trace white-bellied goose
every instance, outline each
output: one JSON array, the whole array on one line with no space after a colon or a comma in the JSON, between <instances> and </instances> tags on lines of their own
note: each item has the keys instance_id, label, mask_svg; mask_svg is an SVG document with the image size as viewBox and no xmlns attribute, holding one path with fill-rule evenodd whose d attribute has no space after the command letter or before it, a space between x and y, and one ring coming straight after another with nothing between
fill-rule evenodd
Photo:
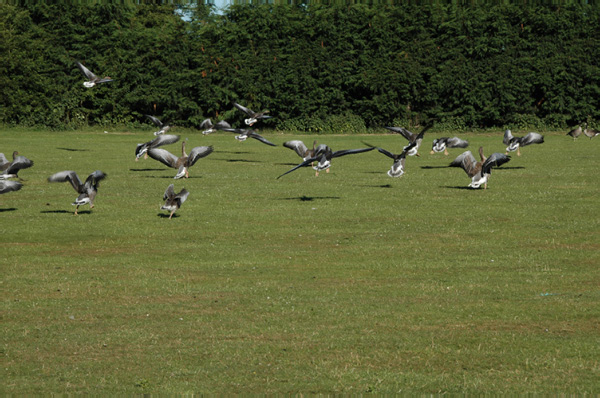
<instances>
[{"instance_id":1,"label":"white-bellied goose","mask_svg":"<svg viewBox=\"0 0 600 398\"><path fill-rule=\"evenodd\" d=\"M404 174L405 164L405 160L407 153L416 145L415 141L404 148L400 154L394 154L382 148L378 147L377 148L378 151L383 154L394 160L394 162L391 167L391 169L386 173L391 177L400 177Z\"/></svg>"},{"instance_id":2,"label":"white-bellied goose","mask_svg":"<svg viewBox=\"0 0 600 398\"><path fill-rule=\"evenodd\" d=\"M305 161L279 176L278 179L285 175L294 171L299 168L308 166L315 161L319 161L317 165L312 168L316 170L315 176L318 176L320 171L325 169L328 173L331 165L331 159L351 154L355 154L373 150L376 147L342 150L333 152L327 145L321 144L316 148L314 156L305 160Z\"/></svg>"},{"instance_id":3,"label":"white-bellied goose","mask_svg":"<svg viewBox=\"0 0 600 398\"><path fill-rule=\"evenodd\" d=\"M19 156L18 151L13 151L13 160L9 162L3 153L0 153L0 173L6 176L11 176L6 178L11 178L18 177L18 173L20 170L28 168L33 166L34 162L23 156Z\"/></svg>"},{"instance_id":4,"label":"white-bellied goose","mask_svg":"<svg viewBox=\"0 0 600 398\"><path fill-rule=\"evenodd\" d=\"M161 146L170 144L175 143L180 139L180 136L172 135L161 135L148 142L141 144L137 144L135 152L136 158L135 160L138 161L141 156L144 155L144 159L147 159L148 155L148 150Z\"/></svg>"},{"instance_id":5,"label":"white-bellied goose","mask_svg":"<svg viewBox=\"0 0 600 398\"><path fill-rule=\"evenodd\" d=\"M573 129L566 134L566 135L571 136L575 141L582 133L582 127L579 125L577 128Z\"/></svg>"},{"instance_id":6,"label":"white-bellied goose","mask_svg":"<svg viewBox=\"0 0 600 398\"><path fill-rule=\"evenodd\" d=\"M265 144L272 146L276 146L276 145L255 132L255 130L246 129L232 128L224 128L221 130L239 134L235 137L238 141L242 142L249 138L253 138Z\"/></svg>"},{"instance_id":7,"label":"white-bellied goose","mask_svg":"<svg viewBox=\"0 0 600 398\"><path fill-rule=\"evenodd\" d=\"M465 148L469 146L469 142L456 137L448 138L450 137L441 137L433 140L431 154L438 153L443 151L445 156L449 155L447 148Z\"/></svg>"},{"instance_id":8,"label":"white-bellied goose","mask_svg":"<svg viewBox=\"0 0 600 398\"><path fill-rule=\"evenodd\" d=\"M22 184L20 182L0 179L0 194L9 193L7 192L17 191L21 189L22 188Z\"/></svg>"},{"instance_id":9,"label":"white-bellied goose","mask_svg":"<svg viewBox=\"0 0 600 398\"><path fill-rule=\"evenodd\" d=\"M315 149L317 141L315 140L313 143L312 149L310 149L300 140L291 140L283 143L284 147L294 150L297 154L299 156L304 160L313 157L315 154Z\"/></svg>"},{"instance_id":10,"label":"white-bellied goose","mask_svg":"<svg viewBox=\"0 0 600 398\"><path fill-rule=\"evenodd\" d=\"M161 135L167 132L171 127L169 124L164 124L162 121L155 117L150 115L143 115L149 119L160 129L152 134L156 135L155 136Z\"/></svg>"},{"instance_id":11,"label":"white-bellied goose","mask_svg":"<svg viewBox=\"0 0 600 398\"><path fill-rule=\"evenodd\" d=\"M400 134L409 141L409 144L415 143L416 145L408 152L408 156L420 156L418 150L422 142L425 132L432 126L427 126L418 134L413 133L403 127L384 127L387 129L395 133Z\"/></svg>"},{"instance_id":12,"label":"white-bellied goose","mask_svg":"<svg viewBox=\"0 0 600 398\"><path fill-rule=\"evenodd\" d=\"M251 126L259 120L267 119L273 117L265 114L270 112L267 110L259 112L256 112L237 103L233 103L235 107L246 114L250 118L246 118L244 121L246 125Z\"/></svg>"},{"instance_id":13,"label":"white-bellied goose","mask_svg":"<svg viewBox=\"0 0 600 398\"><path fill-rule=\"evenodd\" d=\"M586 121L585 125L585 129L583 131L584 135L585 135L591 139L600 134L600 131L599 131L592 129L588 129L588 124Z\"/></svg>"},{"instance_id":14,"label":"white-bellied goose","mask_svg":"<svg viewBox=\"0 0 600 398\"><path fill-rule=\"evenodd\" d=\"M450 163L449 167L461 167L473 181L467 186L474 188L478 188L483 184L485 189L487 189L487 183L492 167L497 167L510 161L510 157L500 153L494 153L487 159L483 154L483 147L479 147L479 152L481 161L477 162L471 151L467 151L458 156L454 161Z\"/></svg>"},{"instance_id":15,"label":"white-bellied goose","mask_svg":"<svg viewBox=\"0 0 600 398\"><path fill-rule=\"evenodd\" d=\"M194 165L199 159L207 156L213 152L213 146L202 146L194 147L190 152L189 156L186 154L185 149L186 141L182 141L182 157L177 157L164 149L156 148L148 150L148 155L152 158L159 161L169 167L178 169L178 172L174 178L178 179L183 177L188 178L189 176L188 169Z\"/></svg>"},{"instance_id":16,"label":"white-bellied goose","mask_svg":"<svg viewBox=\"0 0 600 398\"><path fill-rule=\"evenodd\" d=\"M186 189L182 189L177 195L174 190L174 185L170 184L164 193L163 200L165 200L165 204L161 206L161 210L165 210L170 211L169 219L171 219L174 213L178 210L188 197L189 193Z\"/></svg>"},{"instance_id":17,"label":"white-bellied goose","mask_svg":"<svg viewBox=\"0 0 600 398\"><path fill-rule=\"evenodd\" d=\"M69 182L79 195L73 204L77 206L74 215L77 215L79 206L84 205L89 203L90 208L94 208L94 198L96 197L99 184L100 181L107 177L101 170L96 170L88 176L83 184L75 171L63 171L56 173L48 178L48 182Z\"/></svg>"},{"instance_id":18,"label":"white-bellied goose","mask_svg":"<svg viewBox=\"0 0 600 398\"><path fill-rule=\"evenodd\" d=\"M94 87L95 85L99 84L113 81L114 80L109 77L99 78L87 68L79 62L76 62L79 68L82 73L88 80L83 83L84 86L88 88Z\"/></svg>"},{"instance_id":19,"label":"white-bellied goose","mask_svg":"<svg viewBox=\"0 0 600 398\"><path fill-rule=\"evenodd\" d=\"M517 151L517 156L520 156L520 147L522 147L533 144L540 144L544 142L544 137L538 133L531 132L526 135L522 137L514 137L511 132L511 130L507 129L504 134L503 141L504 145L508 145L506 149L506 155L510 152Z\"/></svg>"},{"instance_id":20,"label":"white-bellied goose","mask_svg":"<svg viewBox=\"0 0 600 398\"><path fill-rule=\"evenodd\" d=\"M206 119L200 124L200 129L203 129L202 133L203 135L207 135L212 133L218 130L221 130L227 128L231 128L230 124L228 122L224 121L220 121L215 124L212 123L211 119Z\"/></svg>"}]
</instances>

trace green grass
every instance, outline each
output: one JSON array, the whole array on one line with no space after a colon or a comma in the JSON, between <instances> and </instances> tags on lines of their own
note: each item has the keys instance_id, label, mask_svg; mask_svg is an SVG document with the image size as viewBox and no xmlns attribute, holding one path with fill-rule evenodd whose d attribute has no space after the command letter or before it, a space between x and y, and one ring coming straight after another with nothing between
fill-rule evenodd
<instances>
[{"instance_id":1,"label":"green grass","mask_svg":"<svg viewBox=\"0 0 600 398\"><path fill-rule=\"evenodd\" d=\"M426 135L420 158L408 157L405 176L394 180L385 174L392 162L377 151L334 159L330 173L315 178L312 169L303 168L280 179L275 178L301 160L290 149L269 147L253 140L238 144L230 134L218 133L206 137L196 132L174 130L188 140L188 147L214 144L215 152L191 168L189 180L172 180L176 172L153 160L134 162L134 144L151 139L151 132L56 132L3 130L1 151L9 156L15 149L36 162L33 168L22 171L23 190L0 196L2 228L2 393L253 393L474 392L497 393L600 393L600 223L598 201L600 139L574 141L562 134L548 133L545 145L528 147L492 175L487 191L464 189L471 182L462 170L444 167L463 150L453 149L449 157L428 154L434 134ZM98 168L106 173L91 213L86 205L75 218L71 203L77 196L69 184L50 184L46 180L53 172L73 169L83 178ZM398 135L315 137L335 150L360 147L363 140L397 153L405 143ZM192 192L172 221L159 215L162 196L169 183ZM483 144L486 154L505 151L498 134L465 134L474 153ZM267 138L279 144L295 136L267 133ZM179 143L166 148L178 154Z\"/></svg>"}]
</instances>

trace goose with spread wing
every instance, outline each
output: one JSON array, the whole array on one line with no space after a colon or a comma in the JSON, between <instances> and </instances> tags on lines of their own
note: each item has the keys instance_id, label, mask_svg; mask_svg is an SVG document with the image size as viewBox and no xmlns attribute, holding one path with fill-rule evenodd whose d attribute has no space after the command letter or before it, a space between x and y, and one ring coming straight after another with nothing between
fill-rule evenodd
<instances>
[{"instance_id":1,"label":"goose with spread wing","mask_svg":"<svg viewBox=\"0 0 600 398\"><path fill-rule=\"evenodd\" d=\"M404 148L400 154L395 154L388 151L382 148L378 147L377 150L381 153L391 158L394 162L391 167L391 169L386 173L391 177L400 177L404 174L405 170L405 161L407 153L416 145L415 141Z\"/></svg>"},{"instance_id":2,"label":"goose with spread wing","mask_svg":"<svg viewBox=\"0 0 600 398\"><path fill-rule=\"evenodd\" d=\"M443 151L444 155L448 156L449 154L447 150L449 148L465 148L469 146L469 142L461 139L457 137L441 137L433 140L432 147L430 154L438 153Z\"/></svg>"},{"instance_id":3,"label":"goose with spread wing","mask_svg":"<svg viewBox=\"0 0 600 398\"><path fill-rule=\"evenodd\" d=\"M319 176L319 171L326 170L327 173L331 165L331 160L334 158L352 154L363 153L375 149L375 147L364 148L333 151L328 145L321 144L316 148L314 156L307 159L303 162L276 178L278 179L285 175L294 171L299 168L308 166L317 161L317 165L312 168L316 170L315 176Z\"/></svg>"},{"instance_id":4,"label":"goose with spread wing","mask_svg":"<svg viewBox=\"0 0 600 398\"><path fill-rule=\"evenodd\" d=\"M161 135L167 132L171 127L169 124L164 123L156 117L155 117L151 115L145 115L145 117L146 117L152 121L159 129L159 130L153 133L156 136Z\"/></svg>"},{"instance_id":5,"label":"goose with spread wing","mask_svg":"<svg viewBox=\"0 0 600 398\"><path fill-rule=\"evenodd\" d=\"M48 182L69 182L79 195L73 204L77 206L74 215L77 215L79 206L89 204L90 208L94 208L94 200L97 194L100 181L106 178L106 174L99 170L96 170L88 176L84 183L82 182L75 171L62 171L54 174L48 178Z\"/></svg>"},{"instance_id":6,"label":"goose with spread wing","mask_svg":"<svg viewBox=\"0 0 600 398\"><path fill-rule=\"evenodd\" d=\"M243 112L248 116L244 121L246 125L251 126L257 122L258 120L262 120L272 118L272 116L266 115L269 111L267 110L256 112L252 110L237 103L234 103L234 106L239 110Z\"/></svg>"},{"instance_id":7,"label":"goose with spread wing","mask_svg":"<svg viewBox=\"0 0 600 398\"><path fill-rule=\"evenodd\" d=\"M403 127L384 127L387 129L395 133L400 134L409 141L409 145L415 143L416 145L412 147L412 149L408 152L408 156L420 156L418 150L422 142L425 132L432 126L427 126L418 134L413 133L405 128Z\"/></svg>"},{"instance_id":8,"label":"goose with spread wing","mask_svg":"<svg viewBox=\"0 0 600 398\"><path fill-rule=\"evenodd\" d=\"M478 149L481 161L477 162L471 151L467 151L458 156L454 161L450 163L449 167L461 167L471 179L471 183L467 187L478 188L482 185L484 185L484 189L487 189L487 185L492 167L498 167L507 162L510 161L510 157L500 153L494 153L488 158L485 157L483 153L483 146Z\"/></svg>"},{"instance_id":9,"label":"goose with spread wing","mask_svg":"<svg viewBox=\"0 0 600 398\"><path fill-rule=\"evenodd\" d=\"M7 192L17 191L21 189L22 188L22 184L20 182L0 179L0 194L9 193Z\"/></svg>"},{"instance_id":10,"label":"goose with spread wing","mask_svg":"<svg viewBox=\"0 0 600 398\"><path fill-rule=\"evenodd\" d=\"M95 85L99 84L114 81L110 77L106 77L100 78L93 73L87 68L79 62L76 62L78 67L82 73L88 80L82 83L84 86L88 88L94 87Z\"/></svg>"},{"instance_id":11,"label":"goose with spread wing","mask_svg":"<svg viewBox=\"0 0 600 398\"><path fill-rule=\"evenodd\" d=\"M265 144L272 146L276 146L276 145L255 132L255 130L235 128L222 128L222 130L238 134L235 138L239 141L242 142L249 138L253 138Z\"/></svg>"},{"instance_id":12,"label":"goose with spread wing","mask_svg":"<svg viewBox=\"0 0 600 398\"><path fill-rule=\"evenodd\" d=\"M517 156L521 156L520 147L522 147L533 144L540 144L544 142L544 137L540 134L535 132L531 132L526 135L522 137L516 137L512 135L511 130L507 129L504 134L503 141L504 145L508 145L506 149L506 155L510 152L517 151Z\"/></svg>"},{"instance_id":13,"label":"goose with spread wing","mask_svg":"<svg viewBox=\"0 0 600 398\"><path fill-rule=\"evenodd\" d=\"M215 124L214 125L209 117L208 119L206 119L201 123L200 127L203 131L202 132L203 135L207 135L217 131L220 130L227 128L231 128L230 124L224 120L220 121Z\"/></svg>"},{"instance_id":14,"label":"goose with spread wing","mask_svg":"<svg viewBox=\"0 0 600 398\"><path fill-rule=\"evenodd\" d=\"M190 152L189 157L185 150L186 141L182 141L182 155L178 157L163 149L157 148L150 149L148 152L149 157L161 162L167 166L178 170L178 172L174 178L177 179L184 177L188 179L189 175L188 169L194 165L198 160L207 156L213 152L213 146L202 146L194 147Z\"/></svg>"},{"instance_id":15,"label":"goose with spread wing","mask_svg":"<svg viewBox=\"0 0 600 398\"><path fill-rule=\"evenodd\" d=\"M140 144L137 144L135 152L136 158L135 160L138 161L140 157L144 156L144 160L148 158L148 153L147 155L148 150L161 146L175 143L180 140L180 136L174 135L159 135L154 139L148 142Z\"/></svg>"},{"instance_id":16,"label":"goose with spread wing","mask_svg":"<svg viewBox=\"0 0 600 398\"><path fill-rule=\"evenodd\" d=\"M161 206L161 210L166 210L170 212L169 220L173 215L181 206L186 200L189 194L189 193L186 189L182 189L177 195L174 190L174 185L170 184L166 190L163 196L163 200L165 200L165 205Z\"/></svg>"},{"instance_id":17,"label":"goose with spread wing","mask_svg":"<svg viewBox=\"0 0 600 398\"><path fill-rule=\"evenodd\" d=\"M294 150L298 156L305 160L315 155L315 148L317 143L316 139L313 143L312 149L310 149L300 140L291 140L283 143L284 147Z\"/></svg>"},{"instance_id":18,"label":"goose with spread wing","mask_svg":"<svg viewBox=\"0 0 600 398\"><path fill-rule=\"evenodd\" d=\"M33 166L34 162L24 156L20 156L18 151L14 151L12 156L13 160L9 162L3 153L0 153L0 173L6 178L14 178L18 177L18 173L20 170L28 168Z\"/></svg>"}]
</instances>

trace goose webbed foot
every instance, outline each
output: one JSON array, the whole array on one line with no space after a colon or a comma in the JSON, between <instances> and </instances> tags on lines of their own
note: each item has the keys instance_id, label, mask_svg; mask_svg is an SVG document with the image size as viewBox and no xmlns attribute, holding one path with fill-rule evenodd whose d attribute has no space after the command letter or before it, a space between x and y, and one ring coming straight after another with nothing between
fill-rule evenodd
<instances>
[{"instance_id":1,"label":"goose webbed foot","mask_svg":"<svg viewBox=\"0 0 600 398\"><path fill-rule=\"evenodd\" d=\"M448 156L449 154L446 148L444 151L444 155Z\"/></svg>"}]
</instances>

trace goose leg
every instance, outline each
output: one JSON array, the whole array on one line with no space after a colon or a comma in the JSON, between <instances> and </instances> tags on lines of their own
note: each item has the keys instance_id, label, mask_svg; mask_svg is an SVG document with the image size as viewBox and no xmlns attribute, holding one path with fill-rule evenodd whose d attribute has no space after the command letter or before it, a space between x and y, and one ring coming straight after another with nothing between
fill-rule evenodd
<instances>
[{"instance_id":1,"label":"goose leg","mask_svg":"<svg viewBox=\"0 0 600 398\"><path fill-rule=\"evenodd\" d=\"M148 157L147 151L144 155L144 159L147 159Z\"/></svg>"},{"instance_id":2,"label":"goose leg","mask_svg":"<svg viewBox=\"0 0 600 398\"><path fill-rule=\"evenodd\" d=\"M517 156L521 156L520 149L520 147L518 147L517 150Z\"/></svg>"},{"instance_id":3,"label":"goose leg","mask_svg":"<svg viewBox=\"0 0 600 398\"><path fill-rule=\"evenodd\" d=\"M447 150L447 148L445 148L444 153L444 155L448 156L449 154Z\"/></svg>"},{"instance_id":4,"label":"goose leg","mask_svg":"<svg viewBox=\"0 0 600 398\"><path fill-rule=\"evenodd\" d=\"M488 189L487 188L487 183L488 182L484 183L484 190Z\"/></svg>"},{"instance_id":5,"label":"goose leg","mask_svg":"<svg viewBox=\"0 0 600 398\"><path fill-rule=\"evenodd\" d=\"M176 211L172 211L170 214L169 219L171 219L173 215L175 212Z\"/></svg>"},{"instance_id":6,"label":"goose leg","mask_svg":"<svg viewBox=\"0 0 600 398\"><path fill-rule=\"evenodd\" d=\"M329 170L331 169L327 168L326 171L326 173L329 173Z\"/></svg>"},{"instance_id":7,"label":"goose leg","mask_svg":"<svg viewBox=\"0 0 600 398\"><path fill-rule=\"evenodd\" d=\"M319 172L320 171L316 170L315 175L315 177L318 177L319 176Z\"/></svg>"},{"instance_id":8,"label":"goose leg","mask_svg":"<svg viewBox=\"0 0 600 398\"><path fill-rule=\"evenodd\" d=\"M75 216L78 215L78 211L79 205L76 205L76 209L74 213Z\"/></svg>"}]
</instances>

